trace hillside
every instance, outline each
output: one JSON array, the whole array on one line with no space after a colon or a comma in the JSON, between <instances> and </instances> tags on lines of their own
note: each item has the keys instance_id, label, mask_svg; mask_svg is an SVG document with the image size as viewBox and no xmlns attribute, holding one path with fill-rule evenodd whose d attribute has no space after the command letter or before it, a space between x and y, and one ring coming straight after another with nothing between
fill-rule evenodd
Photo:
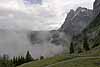
<instances>
[{"instance_id":1,"label":"hillside","mask_svg":"<svg viewBox=\"0 0 100 67\"><path fill-rule=\"evenodd\" d=\"M63 62L58 62L58 63L47 66L45 67L63 67L61 66L66 67L100 67L100 46L97 47L92 49L88 51L83 53L77 54L75 54L79 56L77 57L75 57L71 59L62 61Z\"/></svg>"},{"instance_id":2,"label":"hillside","mask_svg":"<svg viewBox=\"0 0 100 67\"><path fill-rule=\"evenodd\" d=\"M24 64L23 64L17 67L43 67L53 64L64 61L65 60L71 59L74 58L69 56L67 57L64 55L59 55L61 56L57 56L45 59L31 62Z\"/></svg>"},{"instance_id":3,"label":"hillside","mask_svg":"<svg viewBox=\"0 0 100 67\"><path fill-rule=\"evenodd\" d=\"M77 58L70 60L62 62L61 63L49 66L46 67L63 67L61 66L66 67L100 67L100 63L98 62L100 62L100 58L99 57L95 58L97 57L80 57L82 58Z\"/></svg>"},{"instance_id":4,"label":"hillside","mask_svg":"<svg viewBox=\"0 0 100 67\"><path fill-rule=\"evenodd\" d=\"M75 52L78 53L79 51L80 50L84 52L84 47L83 49L84 43L84 38L87 38L87 42L89 46L90 49L100 45L100 13L87 27L83 30L81 34L78 35L73 37L73 41L72 42L75 47L74 48Z\"/></svg>"}]
</instances>

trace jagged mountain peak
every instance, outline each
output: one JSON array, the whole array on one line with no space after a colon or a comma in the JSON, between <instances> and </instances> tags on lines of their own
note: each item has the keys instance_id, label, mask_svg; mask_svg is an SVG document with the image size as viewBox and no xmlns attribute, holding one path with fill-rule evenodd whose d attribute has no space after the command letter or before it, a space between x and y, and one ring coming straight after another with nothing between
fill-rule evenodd
<instances>
[{"instance_id":1,"label":"jagged mountain peak","mask_svg":"<svg viewBox=\"0 0 100 67\"><path fill-rule=\"evenodd\" d=\"M78 7L76 11L77 12L78 11L82 11L83 12L89 9L81 7Z\"/></svg>"},{"instance_id":2,"label":"jagged mountain peak","mask_svg":"<svg viewBox=\"0 0 100 67\"><path fill-rule=\"evenodd\" d=\"M74 13L75 12L72 8L69 12L70 13Z\"/></svg>"},{"instance_id":3,"label":"jagged mountain peak","mask_svg":"<svg viewBox=\"0 0 100 67\"><path fill-rule=\"evenodd\" d=\"M66 34L75 35L79 33L82 29L86 27L87 24L91 21L92 21L93 17L93 10L87 9L88 8L79 7L75 10L77 11L75 11L71 9L66 18L64 23L60 29L60 30L65 32Z\"/></svg>"},{"instance_id":4,"label":"jagged mountain peak","mask_svg":"<svg viewBox=\"0 0 100 67\"><path fill-rule=\"evenodd\" d=\"M94 15L97 16L99 14L100 10L100 0L95 0L93 7L94 11L93 9L94 12Z\"/></svg>"}]
</instances>

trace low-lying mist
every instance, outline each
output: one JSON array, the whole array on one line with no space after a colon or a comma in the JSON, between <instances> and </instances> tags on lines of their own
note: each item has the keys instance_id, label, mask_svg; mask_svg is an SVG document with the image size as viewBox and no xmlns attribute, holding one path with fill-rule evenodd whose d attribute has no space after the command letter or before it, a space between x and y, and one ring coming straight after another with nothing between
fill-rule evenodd
<instances>
[{"instance_id":1,"label":"low-lying mist","mask_svg":"<svg viewBox=\"0 0 100 67\"><path fill-rule=\"evenodd\" d=\"M4 29L0 30L0 54L3 55L1 54L6 54L10 56L10 57L17 56L25 56L26 52L29 50L30 52L33 57L33 58L37 58L41 56L48 57L49 57L60 54L64 52L64 50L65 48L68 53L68 42L69 42L67 38L64 33L56 31L23 31L19 30L21 31L7 30L2 30Z\"/></svg>"}]
</instances>

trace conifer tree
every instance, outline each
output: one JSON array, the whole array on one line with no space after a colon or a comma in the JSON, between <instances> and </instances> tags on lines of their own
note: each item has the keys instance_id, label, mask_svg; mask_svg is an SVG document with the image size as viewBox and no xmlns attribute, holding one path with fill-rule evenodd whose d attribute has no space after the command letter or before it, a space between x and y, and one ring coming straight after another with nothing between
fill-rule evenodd
<instances>
[{"instance_id":1,"label":"conifer tree","mask_svg":"<svg viewBox=\"0 0 100 67\"><path fill-rule=\"evenodd\" d=\"M72 42L71 41L70 48L70 54L74 53L74 47Z\"/></svg>"},{"instance_id":2,"label":"conifer tree","mask_svg":"<svg viewBox=\"0 0 100 67\"><path fill-rule=\"evenodd\" d=\"M88 42L88 39L86 33L84 33L84 37L83 41L84 39L83 43L83 47L85 50L86 51L90 50Z\"/></svg>"},{"instance_id":3,"label":"conifer tree","mask_svg":"<svg viewBox=\"0 0 100 67\"><path fill-rule=\"evenodd\" d=\"M27 51L26 56L25 60L26 58L26 62L34 61L33 60L33 59L29 51Z\"/></svg>"}]
</instances>

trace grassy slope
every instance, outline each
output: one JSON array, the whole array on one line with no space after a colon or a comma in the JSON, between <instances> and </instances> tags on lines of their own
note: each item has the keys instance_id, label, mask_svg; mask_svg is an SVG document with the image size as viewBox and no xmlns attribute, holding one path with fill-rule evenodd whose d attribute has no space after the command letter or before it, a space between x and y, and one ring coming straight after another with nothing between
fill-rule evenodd
<instances>
[{"instance_id":1,"label":"grassy slope","mask_svg":"<svg viewBox=\"0 0 100 67\"><path fill-rule=\"evenodd\" d=\"M91 51L89 51L85 53L81 53L80 55L84 57L80 57L69 60L67 60L64 62L56 64L49 66L47 67L100 67L100 46L99 46L95 48L90 50ZM92 59L92 57L93 57L93 58Z\"/></svg>"},{"instance_id":2,"label":"grassy slope","mask_svg":"<svg viewBox=\"0 0 100 67\"><path fill-rule=\"evenodd\" d=\"M77 58L75 59L74 59L68 62L67 61L62 63L57 64L50 66L47 67L100 67L100 58Z\"/></svg>"},{"instance_id":3,"label":"grassy slope","mask_svg":"<svg viewBox=\"0 0 100 67\"><path fill-rule=\"evenodd\" d=\"M66 57L63 55L61 56L57 56L49 58L43 60L30 62L19 66L17 67L42 67L46 66L59 62L73 58L71 57Z\"/></svg>"},{"instance_id":4,"label":"grassy slope","mask_svg":"<svg viewBox=\"0 0 100 67\"><path fill-rule=\"evenodd\" d=\"M17 67L43 67L54 64L53 66L48 66L51 67L63 67L61 66L66 67L99 67L100 65L95 63L100 63L100 58L98 58L97 59L96 56L100 57L98 56L100 56L100 46L97 47L85 53L82 53L79 55L87 57L96 57L95 58L84 58L79 57L78 59L74 57L68 57L62 56L58 56L46 59L43 60L30 62L19 66ZM58 62L62 62L65 61L67 62L61 63ZM55 64L58 63L60 64Z\"/></svg>"}]
</instances>

